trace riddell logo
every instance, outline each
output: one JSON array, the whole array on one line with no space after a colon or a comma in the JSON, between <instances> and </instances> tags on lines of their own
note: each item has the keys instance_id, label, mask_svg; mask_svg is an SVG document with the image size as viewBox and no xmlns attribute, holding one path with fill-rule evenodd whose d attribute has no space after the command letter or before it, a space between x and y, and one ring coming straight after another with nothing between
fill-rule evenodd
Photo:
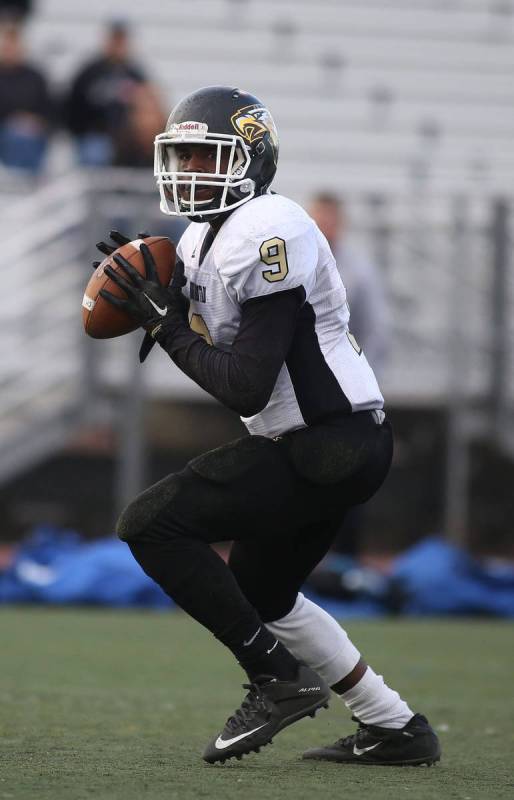
<instances>
[{"instance_id":1,"label":"riddell logo","mask_svg":"<svg viewBox=\"0 0 514 800\"><path fill-rule=\"evenodd\" d=\"M195 121L184 121L184 122L172 124L169 130L169 135L179 135L183 136L186 135L201 136L202 138L208 133L208 126L207 124Z\"/></svg>"},{"instance_id":2,"label":"riddell logo","mask_svg":"<svg viewBox=\"0 0 514 800\"><path fill-rule=\"evenodd\" d=\"M188 121L177 124L176 128L181 131L204 131L207 127L205 123L201 123L192 121Z\"/></svg>"}]
</instances>

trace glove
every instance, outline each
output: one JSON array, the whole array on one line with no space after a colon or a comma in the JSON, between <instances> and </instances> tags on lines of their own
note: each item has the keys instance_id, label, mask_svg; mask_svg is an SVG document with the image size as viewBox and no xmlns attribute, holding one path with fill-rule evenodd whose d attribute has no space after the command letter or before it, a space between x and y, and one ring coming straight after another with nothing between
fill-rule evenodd
<instances>
[{"instance_id":1,"label":"glove","mask_svg":"<svg viewBox=\"0 0 514 800\"><path fill-rule=\"evenodd\" d=\"M119 273L109 266L105 266L105 274L126 294L125 298L117 297L105 289L100 290L100 295L107 301L133 318L138 324L146 329L151 330L164 320L168 312L169 301L168 292L168 287L162 286L159 280L154 260L148 247L143 242L139 248L145 265L145 276L143 277L127 259L120 255L114 255L113 259L120 268Z\"/></svg>"},{"instance_id":2,"label":"glove","mask_svg":"<svg viewBox=\"0 0 514 800\"><path fill-rule=\"evenodd\" d=\"M181 289L186 285L187 280L184 274L184 265L182 261L177 259L171 283L167 290L169 301L168 313L152 330L145 333L139 352L139 357L140 363L144 362L158 338L167 333L172 326L180 325L186 323L188 326L188 318L189 302L183 294Z\"/></svg>"},{"instance_id":3,"label":"glove","mask_svg":"<svg viewBox=\"0 0 514 800\"><path fill-rule=\"evenodd\" d=\"M109 237L117 244L113 246L108 243L101 241L96 244L97 249L106 256L109 256L118 248L132 241L129 237L116 230L110 230ZM147 232L142 232L137 234L137 239L142 239L149 238L150 234ZM92 261L93 271L100 265L101 261Z\"/></svg>"},{"instance_id":4,"label":"glove","mask_svg":"<svg viewBox=\"0 0 514 800\"><path fill-rule=\"evenodd\" d=\"M140 248L145 265L145 279L127 260L120 256L113 257L126 275L126 279L110 267L105 268L106 274L126 293L126 299L116 297L106 290L100 290L101 296L113 305L121 309L137 320L141 326L147 330L140 349L139 358L141 363L146 359L156 340L154 336L169 329L172 324L187 322L188 302L181 291L187 280L184 275L184 264L178 259L170 286L164 288L160 283L152 254L146 245L142 244ZM96 243L97 248L105 255L110 256L115 250L131 241L127 236L113 229L109 234L116 246L103 242ZM140 240L150 237L147 232L136 234ZM102 262L97 261L92 263L94 269Z\"/></svg>"}]
</instances>

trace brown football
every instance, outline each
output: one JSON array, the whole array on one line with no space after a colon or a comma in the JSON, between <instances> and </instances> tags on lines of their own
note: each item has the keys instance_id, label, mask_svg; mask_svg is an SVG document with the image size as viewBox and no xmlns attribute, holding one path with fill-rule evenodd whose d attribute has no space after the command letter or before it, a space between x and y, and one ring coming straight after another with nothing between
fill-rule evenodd
<instances>
[{"instance_id":1,"label":"brown football","mask_svg":"<svg viewBox=\"0 0 514 800\"><path fill-rule=\"evenodd\" d=\"M141 275L145 276L145 268L143 258L139 248L143 241L149 248L154 259L161 284L167 286L171 280L175 264L175 245L168 237L154 236L143 239L136 239L120 247L112 254L103 260L91 277L86 287L82 302L82 312L84 328L89 336L99 339L114 338L131 332L139 327L132 317L114 306L99 295L100 289L105 289L118 297L125 297L124 292L103 271L107 265L126 278L125 272L113 260L114 255L122 255Z\"/></svg>"}]
</instances>

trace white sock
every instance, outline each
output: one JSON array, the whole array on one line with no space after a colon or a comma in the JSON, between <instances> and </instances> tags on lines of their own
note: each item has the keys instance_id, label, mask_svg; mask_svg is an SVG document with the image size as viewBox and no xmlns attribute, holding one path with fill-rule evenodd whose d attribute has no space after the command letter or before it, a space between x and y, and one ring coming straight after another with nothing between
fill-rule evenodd
<instances>
[{"instance_id":1,"label":"white sock","mask_svg":"<svg viewBox=\"0 0 514 800\"><path fill-rule=\"evenodd\" d=\"M331 687L352 671L360 659L360 653L350 640L343 628L325 611L299 593L294 607L286 616L271 623L267 622L266 626L290 651L293 655L319 673Z\"/></svg>"},{"instance_id":2,"label":"white sock","mask_svg":"<svg viewBox=\"0 0 514 800\"><path fill-rule=\"evenodd\" d=\"M396 691L389 688L381 675L377 675L369 666L360 681L351 689L345 692L341 697L354 716L364 723L384 727L398 729L403 728L408 721L413 717L413 713L407 704Z\"/></svg>"},{"instance_id":3,"label":"white sock","mask_svg":"<svg viewBox=\"0 0 514 800\"><path fill-rule=\"evenodd\" d=\"M293 655L319 673L330 686L336 684L350 673L360 660L360 653L350 640L346 632L327 612L299 593L295 605L289 614L278 620L266 623L266 627L288 648ZM382 676L377 676L369 666L361 680L341 697L353 714L364 723L378 725L382 727L402 728L414 714L397 692L389 688L384 682Z\"/></svg>"}]
</instances>

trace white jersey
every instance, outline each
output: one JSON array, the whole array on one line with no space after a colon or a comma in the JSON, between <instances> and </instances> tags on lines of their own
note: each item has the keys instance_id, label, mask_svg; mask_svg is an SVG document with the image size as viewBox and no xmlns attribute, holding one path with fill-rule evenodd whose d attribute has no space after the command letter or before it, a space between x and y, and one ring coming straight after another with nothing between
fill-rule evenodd
<instances>
[{"instance_id":1,"label":"white jersey","mask_svg":"<svg viewBox=\"0 0 514 800\"><path fill-rule=\"evenodd\" d=\"M183 261L187 283L184 290L190 301L190 327L216 347L229 350L238 331L243 305L247 300L302 287L305 293L305 302L299 314L297 327L291 348L279 374L269 402L263 410L251 417L242 419L250 433L272 437L310 424L332 408L348 412L383 408L383 398L372 370L348 328L349 314L345 290L328 243L314 222L298 204L278 194L267 194L252 200L236 209L223 224L200 264L202 245L209 229L209 224L190 223L177 245L177 255Z\"/></svg>"}]
</instances>

